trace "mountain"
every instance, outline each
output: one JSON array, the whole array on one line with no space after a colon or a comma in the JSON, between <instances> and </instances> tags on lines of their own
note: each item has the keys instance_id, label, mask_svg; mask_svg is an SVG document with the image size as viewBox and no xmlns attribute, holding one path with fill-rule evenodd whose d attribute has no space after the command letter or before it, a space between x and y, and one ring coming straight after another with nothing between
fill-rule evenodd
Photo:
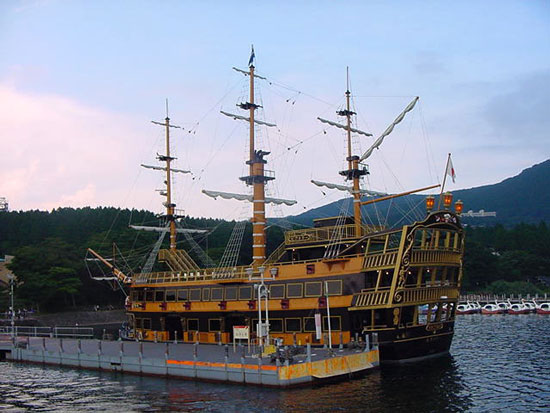
<instances>
[{"instance_id":1,"label":"mountain","mask_svg":"<svg viewBox=\"0 0 550 413\"><path fill-rule=\"evenodd\" d=\"M493 225L497 223L509 226L522 222L527 223L538 223L542 221L550 222L550 159L523 170L519 175L506 179L499 183L466 189L453 191L453 200L463 200L465 211L474 210L496 211L497 217L477 218L463 217L464 223L472 225ZM363 212L366 222L376 224L387 221L391 225L400 224L413 221L422 217L425 213L424 195L410 195L391 200L369 205L363 208ZM311 226L313 219L339 215L342 208L352 215L352 202L343 199L308 211L296 216L286 217L290 222Z\"/></svg>"}]
</instances>

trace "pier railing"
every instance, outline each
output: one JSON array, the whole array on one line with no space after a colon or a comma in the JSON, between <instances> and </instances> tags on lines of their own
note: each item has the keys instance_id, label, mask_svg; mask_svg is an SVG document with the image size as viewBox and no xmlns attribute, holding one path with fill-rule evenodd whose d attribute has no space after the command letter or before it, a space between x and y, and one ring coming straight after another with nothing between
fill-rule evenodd
<instances>
[{"instance_id":1,"label":"pier railing","mask_svg":"<svg viewBox=\"0 0 550 413\"><path fill-rule=\"evenodd\" d=\"M24 326L4 326L0 328L0 334L7 335L34 337L72 338L94 338L94 333L93 328L89 327L46 327Z\"/></svg>"}]
</instances>

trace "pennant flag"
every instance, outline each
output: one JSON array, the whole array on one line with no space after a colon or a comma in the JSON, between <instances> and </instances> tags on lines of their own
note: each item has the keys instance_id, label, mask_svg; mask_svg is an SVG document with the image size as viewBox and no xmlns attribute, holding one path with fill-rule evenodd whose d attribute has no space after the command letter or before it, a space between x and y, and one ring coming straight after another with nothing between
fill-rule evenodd
<instances>
[{"instance_id":1,"label":"pennant flag","mask_svg":"<svg viewBox=\"0 0 550 413\"><path fill-rule=\"evenodd\" d=\"M450 176L451 176L453 183L455 183L456 174L452 162L450 155L448 161L446 174Z\"/></svg>"},{"instance_id":2,"label":"pennant flag","mask_svg":"<svg viewBox=\"0 0 550 413\"><path fill-rule=\"evenodd\" d=\"M252 47L251 54L248 65L249 67L253 65L253 63L255 56L254 49L252 45Z\"/></svg>"}]
</instances>

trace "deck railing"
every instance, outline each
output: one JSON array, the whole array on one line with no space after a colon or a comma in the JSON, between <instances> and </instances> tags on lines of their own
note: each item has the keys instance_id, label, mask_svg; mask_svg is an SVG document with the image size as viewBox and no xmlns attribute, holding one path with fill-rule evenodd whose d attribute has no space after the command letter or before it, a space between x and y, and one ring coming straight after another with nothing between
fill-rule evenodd
<instances>
[{"instance_id":1,"label":"deck railing","mask_svg":"<svg viewBox=\"0 0 550 413\"><path fill-rule=\"evenodd\" d=\"M340 226L331 226L315 228L310 228L299 230L285 232L285 245L291 245L313 242L328 242L335 239L342 241L357 239L354 225L344 225ZM386 227L378 226L362 226L360 236L364 236L368 234L383 230Z\"/></svg>"}]
</instances>

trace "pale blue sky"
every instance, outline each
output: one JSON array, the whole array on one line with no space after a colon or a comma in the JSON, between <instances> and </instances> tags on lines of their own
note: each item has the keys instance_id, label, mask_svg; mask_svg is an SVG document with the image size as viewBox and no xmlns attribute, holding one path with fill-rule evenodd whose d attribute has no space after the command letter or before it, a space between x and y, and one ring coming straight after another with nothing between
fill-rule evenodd
<instances>
[{"instance_id":1,"label":"pale blue sky","mask_svg":"<svg viewBox=\"0 0 550 413\"><path fill-rule=\"evenodd\" d=\"M243 170L245 131L219 116L219 108L234 109L245 81L231 67L246 67L251 42L255 45L258 70L277 84L259 85L266 108L266 119L276 121L281 129L281 136L266 135L266 146L273 150L272 167L282 168L275 192L281 196L299 198L300 206L284 213L294 213L338 198L337 193L323 200L318 190L307 184L310 178L338 181L342 138L336 130L298 146L291 160L285 148L297 142L287 137L303 138L324 130L314 119L318 114L335 120L333 108L341 101L345 86L345 66L349 66L360 126L378 135L415 94L421 96L421 107L396 133L383 158L372 159L371 187L395 192L403 188L420 187L441 179L447 152L452 152L458 178L455 189L497 182L550 157L548 108L550 103L550 1L347 1L288 1L247 3L220 1L5 1L0 2L0 86L3 93L2 141L9 143L0 158L0 196L7 196L14 209L45 208L62 205L104 204L158 208L158 198L140 199L160 183L137 171L137 164L154 157L150 146L163 135L148 124L149 119L162 119L164 98L169 97L173 121L188 126L199 123L178 149L182 165L196 171L196 181L179 180L189 214L219 215L225 207L199 196L200 188L242 191L236 176ZM276 85L281 83L302 91L301 95ZM320 149L329 149L331 156L324 158ZM297 102L289 110L287 99ZM371 141L363 141L360 148L365 149Z\"/></svg>"}]
</instances>

